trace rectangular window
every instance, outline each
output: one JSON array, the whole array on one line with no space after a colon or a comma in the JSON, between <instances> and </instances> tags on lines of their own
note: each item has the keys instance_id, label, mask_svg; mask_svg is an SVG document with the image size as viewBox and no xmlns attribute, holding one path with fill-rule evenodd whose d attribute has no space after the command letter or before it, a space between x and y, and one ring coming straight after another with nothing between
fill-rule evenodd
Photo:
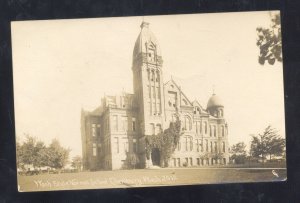
<instances>
[{"instance_id":1,"label":"rectangular window","mask_svg":"<svg viewBox=\"0 0 300 203\"><path fill-rule=\"evenodd\" d=\"M160 97L159 88L160 87L156 87L156 94L158 98Z\"/></svg>"},{"instance_id":2,"label":"rectangular window","mask_svg":"<svg viewBox=\"0 0 300 203\"><path fill-rule=\"evenodd\" d=\"M186 136L185 141L185 151L188 151L188 138Z\"/></svg>"},{"instance_id":3,"label":"rectangular window","mask_svg":"<svg viewBox=\"0 0 300 203\"><path fill-rule=\"evenodd\" d=\"M214 143L210 142L210 147L212 153L213 151L213 144Z\"/></svg>"},{"instance_id":4,"label":"rectangular window","mask_svg":"<svg viewBox=\"0 0 300 203\"><path fill-rule=\"evenodd\" d=\"M92 149L93 151L93 156L97 156L97 150L96 143L93 143Z\"/></svg>"},{"instance_id":5,"label":"rectangular window","mask_svg":"<svg viewBox=\"0 0 300 203\"><path fill-rule=\"evenodd\" d=\"M214 127L214 136L215 138L217 133L216 132L216 126L212 126Z\"/></svg>"},{"instance_id":6,"label":"rectangular window","mask_svg":"<svg viewBox=\"0 0 300 203\"><path fill-rule=\"evenodd\" d=\"M202 132L202 122L199 122L200 135Z\"/></svg>"},{"instance_id":7,"label":"rectangular window","mask_svg":"<svg viewBox=\"0 0 300 203\"><path fill-rule=\"evenodd\" d=\"M152 122L150 125L151 133L153 136L155 133L155 126Z\"/></svg>"},{"instance_id":8,"label":"rectangular window","mask_svg":"<svg viewBox=\"0 0 300 203\"><path fill-rule=\"evenodd\" d=\"M223 138L225 134L224 131L224 126L222 126L221 129L222 133L221 131L222 135Z\"/></svg>"},{"instance_id":9,"label":"rectangular window","mask_svg":"<svg viewBox=\"0 0 300 203\"><path fill-rule=\"evenodd\" d=\"M215 148L215 152L217 152L217 142L214 142Z\"/></svg>"},{"instance_id":10,"label":"rectangular window","mask_svg":"<svg viewBox=\"0 0 300 203\"><path fill-rule=\"evenodd\" d=\"M181 166L180 158L177 158L178 167L179 166Z\"/></svg>"},{"instance_id":11,"label":"rectangular window","mask_svg":"<svg viewBox=\"0 0 300 203\"><path fill-rule=\"evenodd\" d=\"M176 167L176 158L173 158L173 166Z\"/></svg>"},{"instance_id":12,"label":"rectangular window","mask_svg":"<svg viewBox=\"0 0 300 203\"><path fill-rule=\"evenodd\" d=\"M124 151L125 153L129 152L128 140L129 139L125 138L123 140Z\"/></svg>"},{"instance_id":13,"label":"rectangular window","mask_svg":"<svg viewBox=\"0 0 300 203\"><path fill-rule=\"evenodd\" d=\"M175 108L177 105L177 94L178 93L169 91L168 94L169 98L168 105L171 107Z\"/></svg>"},{"instance_id":14,"label":"rectangular window","mask_svg":"<svg viewBox=\"0 0 300 203\"><path fill-rule=\"evenodd\" d=\"M159 116L161 112L161 105L159 101L157 103L157 110Z\"/></svg>"},{"instance_id":15,"label":"rectangular window","mask_svg":"<svg viewBox=\"0 0 300 203\"><path fill-rule=\"evenodd\" d=\"M116 137L115 136L114 141L116 152L117 153L119 153L119 139L120 138Z\"/></svg>"},{"instance_id":16,"label":"rectangular window","mask_svg":"<svg viewBox=\"0 0 300 203\"><path fill-rule=\"evenodd\" d=\"M128 127L128 117L124 116L122 116L122 129L123 131L127 131Z\"/></svg>"},{"instance_id":17,"label":"rectangular window","mask_svg":"<svg viewBox=\"0 0 300 203\"><path fill-rule=\"evenodd\" d=\"M178 142L177 146L177 150L180 151L181 149L181 142Z\"/></svg>"},{"instance_id":18,"label":"rectangular window","mask_svg":"<svg viewBox=\"0 0 300 203\"><path fill-rule=\"evenodd\" d=\"M193 166L193 160L194 159L190 158L190 166Z\"/></svg>"},{"instance_id":19,"label":"rectangular window","mask_svg":"<svg viewBox=\"0 0 300 203\"><path fill-rule=\"evenodd\" d=\"M152 93L154 99L155 97L155 88L156 87L152 86Z\"/></svg>"},{"instance_id":20,"label":"rectangular window","mask_svg":"<svg viewBox=\"0 0 300 203\"><path fill-rule=\"evenodd\" d=\"M92 124L92 136L95 137L97 133L96 124Z\"/></svg>"},{"instance_id":21,"label":"rectangular window","mask_svg":"<svg viewBox=\"0 0 300 203\"><path fill-rule=\"evenodd\" d=\"M199 152L199 140L197 138L196 141L197 152Z\"/></svg>"},{"instance_id":22,"label":"rectangular window","mask_svg":"<svg viewBox=\"0 0 300 203\"><path fill-rule=\"evenodd\" d=\"M113 131L118 131L118 119L117 115L113 115L112 121L112 125Z\"/></svg>"},{"instance_id":23,"label":"rectangular window","mask_svg":"<svg viewBox=\"0 0 300 203\"><path fill-rule=\"evenodd\" d=\"M151 90L149 85L147 86L148 88L148 95L150 99L151 97Z\"/></svg>"},{"instance_id":24,"label":"rectangular window","mask_svg":"<svg viewBox=\"0 0 300 203\"><path fill-rule=\"evenodd\" d=\"M197 165L200 165L200 158L197 158Z\"/></svg>"},{"instance_id":25,"label":"rectangular window","mask_svg":"<svg viewBox=\"0 0 300 203\"><path fill-rule=\"evenodd\" d=\"M161 124L157 124L156 127L156 134L158 134L162 132Z\"/></svg>"},{"instance_id":26,"label":"rectangular window","mask_svg":"<svg viewBox=\"0 0 300 203\"><path fill-rule=\"evenodd\" d=\"M133 142L133 152L136 153L138 152L137 147L137 143L135 142Z\"/></svg>"},{"instance_id":27,"label":"rectangular window","mask_svg":"<svg viewBox=\"0 0 300 203\"><path fill-rule=\"evenodd\" d=\"M206 141L206 152L208 152L208 140L204 140Z\"/></svg>"},{"instance_id":28,"label":"rectangular window","mask_svg":"<svg viewBox=\"0 0 300 203\"><path fill-rule=\"evenodd\" d=\"M134 131L135 133L136 129L136 118L132 118L132 131Z\"/></svg>"}]
</instances>

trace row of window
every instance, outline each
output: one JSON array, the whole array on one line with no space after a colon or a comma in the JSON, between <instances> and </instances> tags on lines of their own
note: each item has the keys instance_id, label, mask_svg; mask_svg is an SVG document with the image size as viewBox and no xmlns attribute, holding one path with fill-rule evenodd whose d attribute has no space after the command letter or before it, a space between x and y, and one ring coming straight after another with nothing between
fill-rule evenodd
<instances>
[{"instance_id":1,"label":"row of window","mask_svg":"<svg viewBox=\"0 0 300 203\"><path fill-rule=\"evenodd\" d=\"M159 100L160 96L160 88L158 87L154 87L153 85L151 86L147 85L148 91L148 97L151 98L158 98Z\"/></svg>"},{"instance_id":2,"label":"row of window","mask_svg":"<svg viewBox=\"0 0 300 203\"><path fill-rule=\"evenodd\" d=\"M177 145L177 151L193 151L194 149L194 143L195 145L195 150L198 152L203 152L204 148L206 152L221 152L219 151L225 152L226 148L226 146L225 142L222 142L220 147L219 145L218 147L218 142L216 142L210 141L210 146L208 140L205 140L205 145L204 147L201 139L195 139L195 143L193 142L193 138L191 137L183 137L179 143Z\"/></svg>"},{"instance_id":3,"label":"row of window","mask_svg":"<svg viewBox=\"0 0 300 203\"><path fill-rule=\"evenodd\" d=\"M113 115L112 118L112 131L128 131L128 117L126 116L121 116L121 120L119 122L118 115ZM130 130L134 132L136 131L136 118L132 117L130 126Z\"/></svg>"},{"instance_id":4,"label":"row of window","mask_svg":"<svg viewBox=\"0 0 300 203\"><path fill-rule=\"evenodd\" d=\"M172 159L172 163L173 167L190 166L195 166L193 160L195 160L197 166L204 165L224 164L226 164L226 158L219 159L211 158L205 158L207 159L199 158L194 159L191 157L187 157L185 158L174 158Z\"/></svg>"},{"instance_id":5,"label":"row of window","mask_svg":"<svg viewBox=\"0 0 300 203\"><path fill-rule=\"evenodd\" d=\"M151 70L151 72L148 68L147 73L148 81L150 81L155 82L153 81L158 82L160 81L160 75L159 71L157 71Z\"/></svg>"},{"instance_id":6,"label":"row of window","mask_svg":"<svg viewBox=\"0 0 300 203\"><path fill-rule=\"evenodd\" d=\"M157 124L155 125L154 123L150 123L151 135L156 135L162 132L162 128L161 124Z\"/></svg>"},{"instance_id":7,"label":"row of window","mask_svg":"<svg viewBox=\"0 0 300 203\"><path fill-rule=\"evenodd\" d=\"M100 135L100 124L92 124L92 136L95 137Z\"/></svg>"},{"instance_id":8,"label":"row of window","mask_svg":"<svg viewBox=\"0 0 300 203\"><path fill-rule=\"evenodd\" d=\"M196 128L196 132L197 134L199 133L201 134L203 130L205 135L206 134L208 133L208 125L206 121L204 122L202 127L202 122L198 121L196 121L195 124ZM182 127L184 130L188 130L191 131L192 129L192 122L190 117L186 116L183 119L182 123ZM213 125L210 125L209 127L210 137L217 137L217 126ZM221 136L224 137L225 135L225 129L223 125L221 127ZM176 118L174 115L172 118L172 122L173 122L177 119Z\"/></svg>"},{"instance_id":9,"label":"row of window","mask_svg":"<svg viewBox=\"0 0 300 203\"><path fill-rule=\"evenodd\" d=\"M123 153L132 152L136 153L137 151L137 143L136 139L133 139L132 146L132 148L129 148L128 138L122 138L122 139L118 137L114 137L113 148L114 148L114 152L116 153L125 152Z\"/></svg>"},{"instance_id":10,"label":"row of window","mask_svg":"<svg viewBox=\"0 0 300 203\"><path fill-rule=\"evenodd\" d=\"M161 115L161 104L159 100L155 102L150 103L152 102L148 102L149 110L150 115Z\"/></svg>"}]
</instances>

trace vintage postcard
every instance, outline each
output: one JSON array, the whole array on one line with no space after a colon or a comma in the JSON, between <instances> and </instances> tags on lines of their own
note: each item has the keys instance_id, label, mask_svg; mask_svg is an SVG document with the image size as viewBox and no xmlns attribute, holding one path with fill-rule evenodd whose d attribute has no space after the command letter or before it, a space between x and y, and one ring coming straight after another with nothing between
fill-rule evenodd
<instances>
[{"instance_id":1,"label":"vintage postcard","mask_svg":"<svg viewBox=\"0 0 300 203\"><path fill-rule=\"evenodd\" d=\"M14 100L15 110L18 190L22 192L35 191L143 187L248 182L286 181L285 128L281 29L279 11L226 13L104 18L61 20L17 21L11 23L12 33Z\"/></svg>"}]
</instances>

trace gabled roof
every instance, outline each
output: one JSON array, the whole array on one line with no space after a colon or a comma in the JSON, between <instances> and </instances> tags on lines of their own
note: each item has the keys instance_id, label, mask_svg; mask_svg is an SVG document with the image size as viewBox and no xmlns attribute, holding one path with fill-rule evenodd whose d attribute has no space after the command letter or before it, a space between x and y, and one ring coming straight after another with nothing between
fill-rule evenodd
<instances>
[{"instance_id":1,"label":"gabled roof","mask_svg":"<svg viewBox=\"0 0 300 203\"><path fill-rule=\"evenodd\" d=\"M193 105L188 98L183 92L181 89L181 87L177 85L177 84L173 79L172 77L171 80L170 80L165 83L164 82L164 86L165 86L171 83L175 85L176 89L177 88L184 98L188 103L190 106L194 106Z\"/></svg>"},{"instance_id":2,"label":"gabled roof","mask_svg":"<svg viewBox=\"0 0 300 203\"><path fill-rule=\"evenodd\" d=\"M196 99L192 102L193 106L199 106L203 111L203 108L201 104L200 104Z\"/></svg>"}]
</instances>

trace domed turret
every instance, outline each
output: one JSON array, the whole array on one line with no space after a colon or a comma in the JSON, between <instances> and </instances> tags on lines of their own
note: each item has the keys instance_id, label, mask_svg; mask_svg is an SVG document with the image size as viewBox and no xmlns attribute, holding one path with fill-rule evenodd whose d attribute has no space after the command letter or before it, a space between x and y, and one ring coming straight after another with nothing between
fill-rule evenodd
<instances>
[{"instance_id":1,"label":"domed turret","mask_svg":"<svg viewBox=\"0 0 300 203\"><path fill-rule=\"evenodd\" d=\"M141 26L141 31L135 43L134 49L133 52L133 61L134 61L139 57L145 55L148 60L148 62L156 63L159 60L161 60L161 53L160 48L158 42L156 38L149 28L149 23L145 22L142 22Z\"/></svg>"},{"instance_id":2,"label":"domed turret","mask_svg":"<svg viewBox=\"0 0 300 203\"><path fill-rule=\"evenodd\" d=\"M208 101L207 106L207 110L211 115L219 118L224 116L224 106L222 100L215 94L213 94Z\"/></svg>"},{"instance_id":3,"label":"domed turret","mask_svg":"<svg viewBox=\"0 0 300 203\"><path fill-rule=\"evenodd\" d=\"M215 94L213 94L210 98L207 104L207 109L213 107L224 107L224 106L220 98Z\"/></svg>"}]
</instances>

